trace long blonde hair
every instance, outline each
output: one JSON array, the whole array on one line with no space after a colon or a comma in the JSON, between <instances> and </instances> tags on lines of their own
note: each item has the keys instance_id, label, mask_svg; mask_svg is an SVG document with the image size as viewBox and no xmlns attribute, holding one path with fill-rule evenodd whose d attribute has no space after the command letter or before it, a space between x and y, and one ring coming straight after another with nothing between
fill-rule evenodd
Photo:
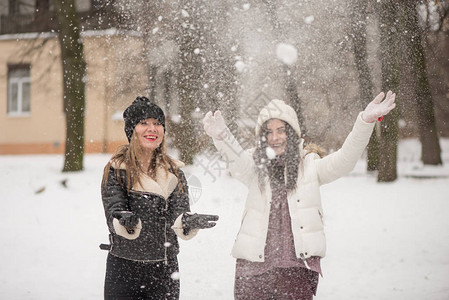
<instances>
[{"instance_id":1,"label":"long blonde hair","mask_svg":"<svg viewBox=\"0 0 449 300\"><path fill-rule=\"evenodd\" d=\"M166 148L167 150L165 135L160 145L154 150L151 161L147 170L143 170L141 165L138 160L139 154L142 150L134 130L129 144L120 146L105 167L102 180L102 186L106 186L108 179L108 175L112 164L119 166L123 164L125 165L126 178L126 182L123 181L120 175L120 168L115 168L116 177L120 185L128 191L137 183L141 184L141 176L145 174L149 175L152 179L156 179L157 168L162 167L167 172L173 173L178 179L178 188L179 192L182 192L182 187L181 180L179 180L179 170L174 161L166 152Z\"/></svg>"}]
</instances>

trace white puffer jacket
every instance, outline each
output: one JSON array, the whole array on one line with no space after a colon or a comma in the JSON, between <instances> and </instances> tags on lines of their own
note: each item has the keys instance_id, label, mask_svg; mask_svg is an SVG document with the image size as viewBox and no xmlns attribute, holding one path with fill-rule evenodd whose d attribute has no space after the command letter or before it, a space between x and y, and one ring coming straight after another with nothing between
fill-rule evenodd
<instances>
[{"instance_id":1,"label":"white puffer jacket","mask_svg":"<svg viewBox=\"0 0 449 300\"><path fill-rule=\"evenodd\" d=\"M326 252L326 244L322 221L323 211L320 196L320 185L331 182L349 173L354 167L368 143L375 123L367 123L362 120L360 112L352 130L339 150L321 159L316 153L306 154L301 143L300 149L303 165L299 167L296 191L288 195L288 203L294 240L295 251L298 258L306 259L312 256L324 257ZM245 184L249 188L241 225L232 252L233 257L256 262L264 262L264 251L267 234L271 203L271 188L267 177L264 192L260 190L254 162L251 151L244 151L230 132L225 140L213 140L217 149L228 163L231 175Z\"/></svg>"}]
</instances>

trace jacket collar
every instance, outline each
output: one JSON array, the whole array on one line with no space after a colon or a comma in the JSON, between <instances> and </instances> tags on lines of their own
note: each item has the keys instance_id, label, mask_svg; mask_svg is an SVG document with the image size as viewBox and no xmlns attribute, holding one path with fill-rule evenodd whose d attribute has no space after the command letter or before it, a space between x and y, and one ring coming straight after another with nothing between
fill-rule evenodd
<instances>
[{"instance_id":1,"label":"jacket collar","mask_svg":"<svg viewBox=\"0 0 449 300\"><path fill-rule=\"evenodd\" d=\"M175 175L170 172L168 172L162 167L158 167L156 171L156 175L155 180L146 174L142 175L140 182L135 183L131 190L141 192L146 192L156 194L161 196L165 199L167 199L173 191L174 191L178 184L178 179ZM116 169L120 169L125 170L127 166L123 163L119 165L112 162L112 167ZM179 168L184 166L184 163L178 160L174 159L175 166Z\"/></svg>"}]
</instances>

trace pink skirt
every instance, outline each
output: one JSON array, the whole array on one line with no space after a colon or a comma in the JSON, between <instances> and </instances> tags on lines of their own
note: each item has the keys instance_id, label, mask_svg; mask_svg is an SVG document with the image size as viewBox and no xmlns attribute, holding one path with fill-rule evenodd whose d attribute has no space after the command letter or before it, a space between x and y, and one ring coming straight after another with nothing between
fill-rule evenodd
<instances>
[{"instance_id":1,"label":"pink skirt","mask_svg":"<svg viewBox=\"0 0 449 300\"><path fill-rule=\"evenodd\" d=\"M280 299L278 300L288 299L311 300L316 293L319 279L319 274L314 271L299 267L295 267L291 268L274 268L262 274L253 276L240 276L235 278L234 297L236 300L265 299Z\"/></svg>"}]
</instances>

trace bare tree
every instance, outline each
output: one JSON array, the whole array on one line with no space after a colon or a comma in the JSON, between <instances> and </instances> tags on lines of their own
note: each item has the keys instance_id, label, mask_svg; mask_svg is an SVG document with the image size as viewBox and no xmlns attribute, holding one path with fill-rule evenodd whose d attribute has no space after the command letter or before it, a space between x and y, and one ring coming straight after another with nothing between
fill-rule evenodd
<instances>
[{"instance_id":1,"label":"bare tree","mask_svg":"<svg viewBox=\"0 0 449 300\"><path fill-rule=\"evenodd\" d=\"M200 91L200 81L202 76L201 59L198 46L201 44L201 26L197 23L200 19L201 7L201 1L195 0L186 0L182 2L182 8L180 20L179 36L177 40L179 48L179 64L178 85L179 103L181 119L179 131L175 139L175 143L180 151L180 159L187 164L192 164L194 159L196 139L192 138L192 134L195 128L193 118L194 109L198 106L200 99L199 95Z\"/></svg>"},{"instance_id":2,"label":"bare tree","mask_svg":"<svg viewBox=\"0 0 449 300\"><path fill-rule=\"evenodd\" d=\"M201 80L202 107L207 111L221 110L228 123L228 126L233 133L237 134L238 105L236 95L237 91L235 69L233 62L233 56L231 46L234 41L232 33L229 28L229 12L233 6L229 1L204 2L203 12L203 21L207 15L208 22L202 22L202 26L203 30L202 34L201 57L203 64L203 72Z\"/></svg>"},{"instance_id":3,"label":"bare tree","mask_svg":"<svg viewBox=\"0 0 449 300\"><path fill-rule=\"evenodd\" d=\"M399 93L400 63L400 53L398 50L399 37L398 39L399 23L399 6L396 0L384 0L379 5L380 7L379 12L381 39L380 47L382 67L381 69L382 83L382 90L386 91L391 90ZM397 157L398 129L399 109L395 109L388 114L381 123L381 137L380 146L383 151L379 151L378 178L378 182L390 182L397 179Z\"/></svg>"},{"instance_id":4,"label":"bare tree","mask_svg":"<svg viewBox=\"0 0 449 300\"><path fill-rule=\"evenodd\" d=\"M61 57L63 76L63 85L64 105L66 116L66 134L65 157L63 172L75 171L79 171L83 169L84 146L84 124L85 102L85 75L86 65L83 55L83 43L80 37L80 33L79 22L74 0L53 0L59 26L58 36L61 50Z\"/></svg>"},{"instance_id":5,"label":"bare tree","mask_svg":"<svg viewBox=\"0 0 449 300\"><path fill-rule=\"evenodd\" d=\"M426 59L422 42L423 31L419 24L419 18L417 8L418 1L414 0L401 1L401 9L403 17L404 25L407 36L404 40L405 46L409 48L411 56L408 63L411 67L414 78L414 91L418 117L417 120L421 145L422 154L421 158L424 164L433 165L437 165L442 164L441 155L441 150L438 137L434 110L434 104L427 72Z\"/></svg>"},{"instance_id":6,"label":"bare tree","mask_svg":"<svg viewBox=\"0 0 449 300\"><path fill-rule=\"evenodd\" d=\"M284 74L283 80L289 104L293 107L297 114L302 133L307 136L307 131L304 118L301 104L301 100L298 93L297 87L297 83L295 73L293 68L288 65L283 66ZM284 31L280 24L277 12L277 6L278 4L276 0L264 0L267 10L267 14L275 36L275 43L281 42L284 37Z\"/></svg>"},{"instance_id":7,"label":"bare tree","mask_svg":"<svg viewBox=\"0 0 449 300\"><path fill-rule=\"evenodd\" d=\"M143 63L148 64L148 93L151 99L160 100L167 104L171 103L170 96L177 97L178 102L173 111L181 116L179 122L174 118L169 122L172 145L179 150L180 157L186 164L191 164L201 145L197 138L193 138L192 133L196 131L199 124L197 108L204 111L222 109L230 124L230 129L235 128L235 118L237 109L235 93L236 87L229 40L231 36L228 30L228 17L227 12L232 6L228 1L218 2L209 2L201 0L185 0L177 2L151 2L138 1L131 5L127 0L122 0L116 8L125 19L132 18L133 22L132 29L141 32L145 43L142 59ZM174 54L157 53L171 46Z\"/></svg>"},{"instance_id":8,"label":"bare tree","mask_svg":"<svg viewBox=\"0 0 449 300\"><path fill-rule=\"evenodd\" d=\"M230 8L229 2L217 2L211 3L201 0L184 0L179 8L180 13L177 17L178 20L174 39L178 47L178 54L175 61L177 73L177 91L179 102L180 123L176 127L176 132L173 140L176 147L180 152L180 157L186 164L191 164L201 145L198 139L192 137L192 132L195 132L200 124L197 109L206 111L222 109L231 129L236 129L235 120L237 108L236 101L235 75L230 53L230 43L225 43L229 38L226 13Z\"/></svg>"},{"instance_id":9,"label":"bare tree","mask_svg":"<svg viewBox=\"0 0 449 300\"><path fill-rule=\"evenodd\" d=\"M353 0L352 4L351 23L351 31L354 58L358 81L360 98L359 105L359 109L363 109L373 98L373 92L374 86L371 75L371 71L368 64L367 38L367 9L369 2L367 1ZM373 171L377 169L379 150L377 134L377 130L375 128L370 139L367 149L368 154L367 159L367 171Z\"/></svg>"}]
</instances>

